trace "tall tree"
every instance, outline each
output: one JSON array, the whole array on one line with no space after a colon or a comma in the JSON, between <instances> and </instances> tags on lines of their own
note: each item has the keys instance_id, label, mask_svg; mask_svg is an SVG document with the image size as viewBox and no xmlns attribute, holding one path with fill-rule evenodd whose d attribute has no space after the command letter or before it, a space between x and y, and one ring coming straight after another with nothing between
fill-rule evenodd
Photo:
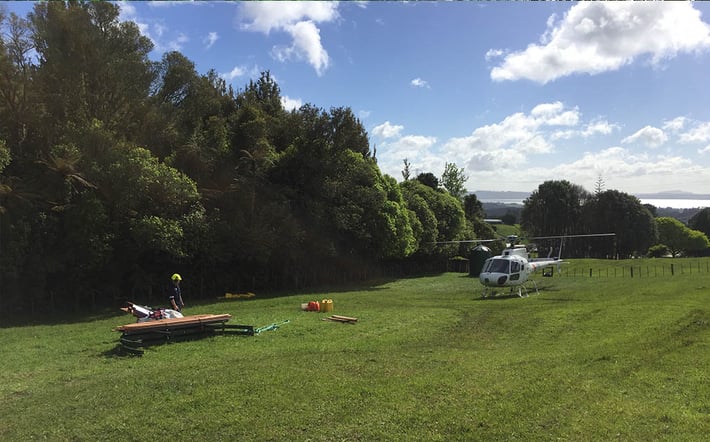
<instances>
[{"instance_id":1,"label":"tall tree","mask_svg":"<svg viewBox=\"0 0 710 442\"><path fill-rule=\"evenodd\" d=\"M403 161L404 165L404 167L402 171L401 171L404 182L405 181L409 180L411 175L410 168L411 164L409 163L408 159L405 158Z\"/></svg>"},{"instance_id":2,"label":"tall tree","mask_svg":"<svg viewBox=\"0 0 710 442\"><path fill-rule=\"evenodd\" d=\"M108 2L49 2L36 4L29 16L33 31L33 39L39 62L37 73L38 88L45 100L46 113L44 117L46 132L50 145L56 143L67 127L81 128L93 119L101 120L109 129L128 136L139 125L143 114L142 101L148 93L153 77L148 56L153 46L149 39L141 35L134 22L118 22L119 6Z\"/></svg>"},{"instance_id":3,"label":"tall tree","mask_svg":"<svg viewBox=\"0 0 710 442\"><path fill-rule=\"evenodd\" d=\"M447 193L435 190L417 180L412 180L401 183L405 194L410 193L408 200L412 200L414 195L419 197L426 203L427 207L436 220L436 241L447 241L464 239L466 225L464 212L460 201ZM426 226L427 218L420 218L421 223ZM428 211L423 211L424 216L428 216ZM429 232L434 231L430 227Z\"/></svg>"},{"instance_id":4,"label":"tall tree","mask_svg":"<svg viewBox=\"0 0 710 442\"><path fill-rule=\"evenodd\" d=\"M440 181L442 186L453 196L458 199L462 199L466 192L465 183L468 179L464 172L464 168L459 168L453 163L449 163L447 162Z\"/></svg>"},{"instance_id":5,"label":"tall tree","mask_svg":"<svg viewBox=\"0 0 710 442\"><path fill-rule=\"evenodd\" d=\"M688 224L692 229L700 231L710 236L710 208L707 207L702 209L690 218Z\"/></svg>"},{"instance_id":6,"label":"tall tree","mask_svg":"<svg viewBox=\"0 0 710 442\"><path fill-rule=\"evenodd\" d=\"M435 190L439 190L440 183L437 177L433 173L429 172L425 172L417 175L416 180L421 183Z\"/></svg>"},{"instance_id":7,"label":"tall tree","mask_svg":"<svg viewBox=\"0 0 710 442\"><path fill-rule=\"evenodd\" d=\"M583 225L582 220L582 207L590 194L580 186L571 183L565 180L559 181L547 181L540 185L524 202L524 206L521 213L521 225L524 230L533 236L558 235L580 233Z\"/></svg>"},{"instance_id":8,"label":"tall tree","mask_svg":"<svg viewBox=\"0 0 710 442\"><path fill-rule=\"evenodd\" d=\"M33 45L29 23L13 13L6 17L0 9L0 133L4 135L17 156L21 156L23 149L33 117L32 88L31 78L34 71L30 57Z\"/></svg>"},{"instance_id":9,"label":"tall tree","mask_svg":"<svg viewBox=\"0 0 710 442\"><path fill-rule=\"evenodd\" d=\"M615 241L618 255L624 257L644 255L651 245L656 244L658 236L656 221L646 207L636 197L614 190L606 190L588 201L584 207L584 218L585 232L592 233L616 233ZM599 239L600 245L589 253L593 256L605 256L610 254L608 243Z\"/></svg>"},{"instance_id":10,"label":"tall tree","mask_svg":"<svg viewBox=\"0 0 710 442\"><path fill-rule=\"evenodd\" d=\"M667 247L673 257L675 257L682 253L692 254L707 249L710 245L707 236L702 232L690 229L677 219L669 217L660 217L656 219L659 234L658 237L659 242Z\"/></svg>"}]
</instances>

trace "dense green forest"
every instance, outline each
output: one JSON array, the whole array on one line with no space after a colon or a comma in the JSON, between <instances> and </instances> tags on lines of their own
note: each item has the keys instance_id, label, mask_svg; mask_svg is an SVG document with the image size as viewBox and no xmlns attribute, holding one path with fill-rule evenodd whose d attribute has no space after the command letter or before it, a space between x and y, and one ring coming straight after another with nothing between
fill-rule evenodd
<instances>
[{"instance_id":1,"label":"dense green forest","mask_svg":"<svg viewBox=\"0 0 710 442\"><path fill-rule=\"evenodd\" d=\"M0 13L0 313L81 310L119 304L128 299L140 302L161 302L170 273L182 273L188 299L220 295L226 291L271 290L359 280L382 274L432 270L449 256L465 252L456 245L435 245L437 241L491 237L495 232L481 220L485 215L475 195L463 195L463 172L450 163L440 180L428 173L408 179L408 166L402 183L380 172L364 126L347 106L325 110L310 104L289 112L282 105L279 87L268 72L236 91L213 71L200 75L191 61L178 52L166 52L159 61L149 60L152 44L132 22L119 22L117 5L104 2L46 2L37 4L26 18ZM533 234L609 231L618 233L617 244L571 248L572 253L588 256L643 253L659 241L655 217L633 197L614 191L590 193L563 180L544 183L528 200L522 214L522 228Z\"/></svg>"},{"instance_id":2,"label":"dense green forest","mask_svg":"<svg viewBox=\"0 0 710 442\"><path fill-rule=\"evenodd\" d=\"M430 242L471 236L460 201L447 192L412 181L403 186L379 171L364 127L348 107L324 110L310 104L288 113L282 106L279 88L268 72L236 92L213 71L199 75L192 62L178 52L168 52L158 62L148 59L153 46L133 22L118 22L118 6L106 2L40 2L26 18L3 14L0 47L0 260L0 311L78 309L130 300L158 300L171 272L183 272L191 299L232 291L296 287L366 278L387 261L444 252Z\"/></svg>"}]
</instances>

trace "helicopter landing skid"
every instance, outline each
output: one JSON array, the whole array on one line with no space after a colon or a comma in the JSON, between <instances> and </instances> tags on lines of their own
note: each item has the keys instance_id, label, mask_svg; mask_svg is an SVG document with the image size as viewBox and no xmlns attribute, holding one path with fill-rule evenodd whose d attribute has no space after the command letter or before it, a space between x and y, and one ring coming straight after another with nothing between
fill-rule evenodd
<instances>
[{"instance_id":1,"label":"helicopter landing skid","mask_svg":"<svg viewBox=\"0 0 710 442\"><path fill-rule=\"evenodd\" d=\"M521 284L516 287L510 287L510 294L514 293L517 288L517 295L521 298L525 297L529 297L528 289L525 284ZM496 294L495 289L488 287L484 287L482 295L483 298L486 298L490 296L495 296ZM536 284L535 280L530 280L533 285L535 290L535 294L540 294Z\"/></svg>"}]
</instances>

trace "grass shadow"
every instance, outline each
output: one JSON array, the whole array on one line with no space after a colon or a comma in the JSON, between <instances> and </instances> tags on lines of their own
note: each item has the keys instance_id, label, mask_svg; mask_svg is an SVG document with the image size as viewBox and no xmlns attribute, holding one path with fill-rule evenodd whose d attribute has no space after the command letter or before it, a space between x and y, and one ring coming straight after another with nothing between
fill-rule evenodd
<instances>
[{"instance_id":1,"label":"grass shadow","mask_svg":"<svg viewBox=\"0 0 710 442\"><path fill-rule=\"evenodd\" d=\"M25 313L14 315L4 315L0 317L0 329L7 328L13 328L29 326L77 324L106 320L124 315L124 313L111 308L106 308L94 313L69 313L65 312L51 313Z\"/></svg>"}]
</instances>

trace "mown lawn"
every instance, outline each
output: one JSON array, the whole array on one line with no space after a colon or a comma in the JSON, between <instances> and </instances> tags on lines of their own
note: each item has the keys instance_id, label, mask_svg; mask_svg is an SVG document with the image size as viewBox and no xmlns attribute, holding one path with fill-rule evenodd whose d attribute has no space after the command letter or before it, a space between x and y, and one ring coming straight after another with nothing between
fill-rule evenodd
<instances>
[{"instance_id":1,"label":"mown lawn","mask_svg":"<svg viewBox=\"0 0 710 442\"><path fill-rule=\"evenodd\" d=\"M275 299L257 295L253 300L224 301L188 308L187 313L231 313L233 322L259 326L290 320L279 328L254 337L221 336L148 348L142 357L119 356L114 352L119 335L111 329L131 320L120 311L114 317L54 325L0 328L0 440L380 440L705 440L710 431L710 306L710 273L684 273L669 277L569 277L537 278L541 294L522 299L504 296L482 300L477 280L456 274L382 282L351 290L299 293ZM323 321L324 314L299 311L300 303L326 297L334 300L335 314L359 317L356 325ZM574 261L563 269L634 265L639 262L584 261Z\"/></svg>"}]
</instances>

